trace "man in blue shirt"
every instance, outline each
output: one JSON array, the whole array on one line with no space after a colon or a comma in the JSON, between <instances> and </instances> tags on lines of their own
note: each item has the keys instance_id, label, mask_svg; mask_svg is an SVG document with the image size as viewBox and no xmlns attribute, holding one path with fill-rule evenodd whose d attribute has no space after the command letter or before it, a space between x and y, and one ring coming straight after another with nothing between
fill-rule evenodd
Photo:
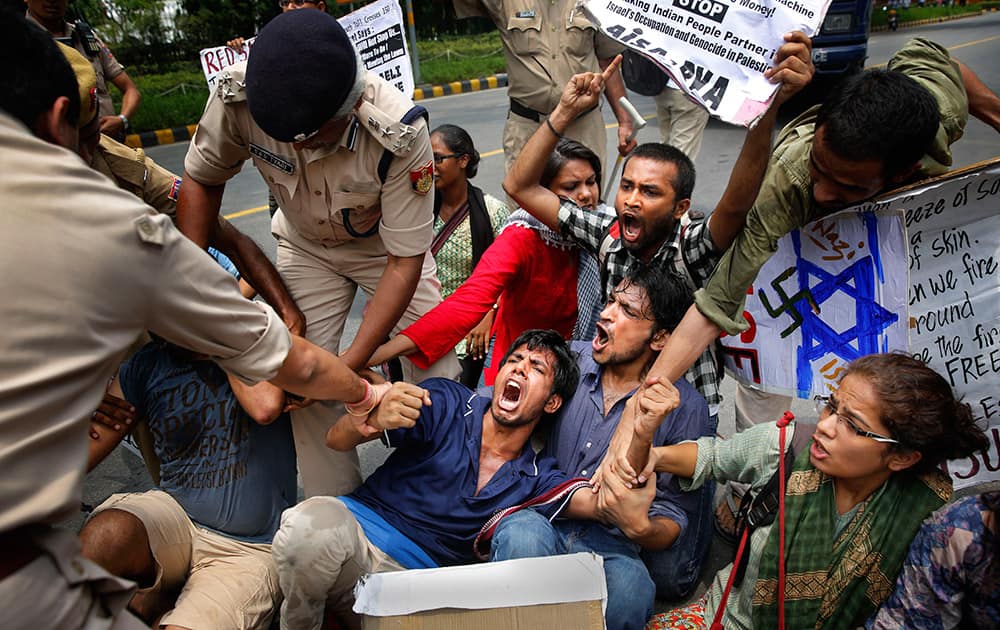
<instances>
[{"instance_id":1,"label":"man in blue shirt","mask_svg":"<svg viewBox=\"0 0 1000 630\"><path fill-rule=\"evenodd\" d=\"M296 498L295 455L289 418L281 414L285 401L284 391L268 382L249 387L210 361L198 359L193 353L158 339L143 347L122 365L108 392L131 403L137 419L147 422L160 466L159 487L144 493L114 494L98 507L80 533L83 555L113 574L136 581L140 588L128 606L133 612L157 627L267 629L280 599L276 569L269 548L283 511L294 504ZM92 420L89 466L96 465L125 435Z\"/></svg>"},{"instance_id":2,"label":"man in blue shirt","mask_svg":"<svg viewBox=\"0 0 1000 630\"><path fill-rule=\"evenodd\" d=\"M327 434L327 446L343 450L379 436L396 451L354 493L339 497L314 497L285 512L273 546L281 586L286 598L281 611L282 629L320 628L325 606L340 617L341 626L358 623L351 611L354 583L365 573L470 563L476 559L472 548L478 531L496 511L517 505L551 489L567 479L551 458L537 455L527 441L544 416L554 413L574 393L579 376L575 361L561 337L553 331L531 330L519 335L502 361L491 398L484 397L451 380L429 379L419 386L396 382L379 405L366 416L343 415ZM584 490L573 495L566 510L577 517L594 517L600 495ZM651 492L646 504L626 515L640 519L648 507Z\"/></svg>"},{"instance_id":3,"label":"man in blue shirt","mask_svg":"<svg viewBox=\"0 0 1000 630\"><path fill-rule=\"evenodd\" d=\"M652 613L656 593L666 600L684 598L694 587L711 538L712 487L686 494L671 475L661 475L656 482L655 498L641 516L622 519L617 512L635 501L634 491L603 483L607 498L599 502L599 522L562 519L552 521L535 510L523 510L502 520L494 534L491 559L498 560L590 551L603 555L608 594L607 628L643 628ZM597 324L597 333L592 344L573 343L582 379L575 395L563 405L542 454L553 456L568 475L590 478L598 469L628 401L645 378L646 372L692 302L691 292L681 276L656 265L633 270L613 290ZM656 433L656 444L670 444L714 434L705 400L683 377L675 383L680 402ZM604 523L626 523L618 527Z\"/></svg>"}]
</instances>

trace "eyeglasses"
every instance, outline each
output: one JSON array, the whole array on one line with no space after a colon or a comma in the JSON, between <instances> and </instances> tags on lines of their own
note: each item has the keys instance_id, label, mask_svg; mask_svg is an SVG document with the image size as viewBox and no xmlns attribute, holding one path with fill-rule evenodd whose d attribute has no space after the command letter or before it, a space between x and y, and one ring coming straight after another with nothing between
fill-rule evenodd
<instances>
[{"instance_id":1,"label":"eyeglasses","mask_svg":"<svg viewBox=\"0 0 1000 630\"><path fill-rule=\"evenodd\" d=\"M306 4L317 4L317 0L278 0L279 7L285 9L288 5L293 4L298 7L300 7Z\"/></svg>"},{"instance_id":2,"label":"eyeglasses","mask_svg":"<svg viewBox=\"0 0 1000 630\"><path fill-rule=\"evenodd\" d=\"M433 154L433 160L435 164L441 164L444 160L452 158L456 158L460 157L465 154L453 154L443 155Z\"/></svg>"},{"instance_id":3,"label":"eyeglasses","mask_svg":"<svg viewBox=\"0 0 1000 630\"><path fill-rule=\"evenodd\" d=\"M814 400L816 407L816 411L821 418L829 414L834 414L839 422L845 424L856 435L869 438L878 442L890 444L901 444L898 440L884 436L880 434L863 430L852 420L848 417L839 413L833 402L832 398L828 396L816 396Z\"/></svg>"}]
</instances>

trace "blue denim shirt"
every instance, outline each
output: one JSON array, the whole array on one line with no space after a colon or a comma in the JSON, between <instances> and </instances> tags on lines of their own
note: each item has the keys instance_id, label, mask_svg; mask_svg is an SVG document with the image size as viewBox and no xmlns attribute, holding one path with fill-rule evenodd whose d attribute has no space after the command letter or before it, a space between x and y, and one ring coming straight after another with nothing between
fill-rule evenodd
<instances>
[{"instance_id":1,"label":"blue denim shirt","mask_svg":"<svg viewBox=\"0 0 1000 630\"><path fill-rule=\"evenodd\" d=\"M568 479L557 467L554 458L536 455L527 443L519 458L504 463L477 495L483 419L492 398L474 392L456 382L435 377L420 384L431 393L432 406L423 408L414 428L386 431L386 443L397 450L349 497L367 506L423 549L441 566L475 562L473 542L481 526L498 510L522 503Z\"/></svg>"},{"instance_id":2,"label":"blue denim shirt","mask_svg":"<svg viewBox=\"0 0 1000 630\"><path fill-rule=\"evenodd\" d=\"M578 356L577 361L581 374L580 383L576 393L559 411L543 453L555 458L560 469L572 476L591 477L603 458L629 398L633 395L634 391L615 403L606 417L604 413L601 368L592 358L591 344L586 342L573 342L571 348ZM704 398L682 377L674 384L680 394L681 403L661 425L654 436L654 444L658 446L676 443L715 434L709 422L708 408ZM697 492L683 492L672 475L662 473L657 475L657 493L649 512L650 516L662 516L674 520L683 530L698 507Z\"/></svg>"}]
</instances>

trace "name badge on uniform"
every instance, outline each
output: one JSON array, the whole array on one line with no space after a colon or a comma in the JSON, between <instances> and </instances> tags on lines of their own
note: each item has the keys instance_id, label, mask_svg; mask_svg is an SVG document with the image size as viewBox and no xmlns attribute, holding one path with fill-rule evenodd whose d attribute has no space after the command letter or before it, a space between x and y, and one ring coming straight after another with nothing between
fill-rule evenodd
<instances>
[{"instance_id":1,"label":"name badge on uniform","mask_svg":"<svg viewBox=\"0 0 1000 630\"><path fill-rule=\"evenodd\" d=\"M515 14L515 18L534 18L536 15L535 11L531 10L524 11L519 11Z\"/></svg>"},{"instance_id":2,"label":"name badge on uniform","mask_svg":"<svg viewBox=\"0 0 1000 630\"><path fill-rule=\"evenodd\" d=\"M291 162L283 157L276 154L254 143L250 143L250 153L261 160L274 167L288 174L292 174L295 169L295 165Z\"/></svg>"}]
</instances>

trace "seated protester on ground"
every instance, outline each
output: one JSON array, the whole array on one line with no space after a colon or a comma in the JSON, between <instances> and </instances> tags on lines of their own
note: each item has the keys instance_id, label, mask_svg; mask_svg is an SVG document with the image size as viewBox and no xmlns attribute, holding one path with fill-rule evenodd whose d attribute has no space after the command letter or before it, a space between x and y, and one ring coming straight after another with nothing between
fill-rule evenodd
<instances>
[{"instance_id":1,"label":"seated protester on ground","mask_svg":"<svg viewBox=\"0 0 1000 630\"><path fill-rule=\"evenodd\" d=\"M498 560L591 551L603 555L608 597L606 615L607 628L643 628L652 614L655 596L671 600L683 598L694 588L711 539L712 483L695 492L682 492L672 475L659 475L653 503L642 517L625 521L621 528L596 522L562 519L551 521L535 510L522 510L502 520L493 538L491 559ZM692 301L691 293L680 276L655 266L634 270L616 286L600 317L593 343L574 342L572 346L581 372L581 385L558 413L542 454L554 457L560 469L571 475L589 478L595 473L606 451L626 403L639 386L649 365ZM714 434L704 399L682 378L675 383L681 401L656 433L656 445L672 444ZM641 494L625 489L607 502L602 513L611 522L622 521L619 515L631 501L643 501Z\"/></svg>"},{"instance_id":2,"label":"seated protester on ground","mask_svg":"<svg viewBox=\"0 0 1000 630\"><path fill-rule=\"evenodd\" d=\"M140 588L129 604L132 611L150 623L158 620L158 627L267 629L280 598L276 568L270 553L270 544L279 523L280 514L296 502L295 452L287 415L281 415L285 397L280 389L266 382L249 387L211 362L161 340L154 340L123 364L110 392L134 405L137 417L149 425L160 466L159 488L143 493L114 494L98 507L80 532L83 555L118 576L136 581ZM91 466L96 465L124 436L92 421L92 429L101 437L91 442Z\"/></svg>"},{"instance_id":3,"label":"seated protester on ground","mask_svg":"<svg viewBox=\"0 0 1000 630\"><path fill-rule=\"evenodd\" d=\"M82 105L79 120L80 138L77 152L87 164L110 179L119 187L137 196L158 212L176 220L176 205L182 182L181 178L154 162L140 149L131 148L101 133L96 105L92 97L96 77L92 67L83 56L74 49L60 44L60 48L73 69L77 79ZM259 289L262 298L274 307L290 330L296 334L304 334L304 318L271 262L250 237L242 233L221 216L217 227L211 235L211 243L235 264L245 278L241 278L240 289L247 298Z\"/></svg>"},{"instance_id":4,"label":"seated protester on ground","mask_svg":"<svg viewBox=\"0 0 1000 630\"><path fill-rule=\"evenodd\" d=\"M553 459L536 455L527 442L544 415L555 413L576 389L578 370L566 344L555 331L528 330L514 341L501 366L491 398L480 396L455 381L429 378L421 387L403 382L393 384L379 406L366 415L341 417L326 436L329 447L343 450L379 437L395 451L354 493L339 497L313 497L285 512L272 548L285 598L281 611L282 629L319 628L326 606L352 627L358 620L351 612L354 584L363 573L470 563L476 560L473 547L478 531L496 511L522 503L566 481ZM567 507L568 514L580 518L597 516L597 500L603 496L586 490L574 493ZM650 489L638 494L645 498L622 516L635 520L646 514L653 494Z\"/></svg>"},{"instance_id":5,"label":"seated protester on ground","mask_svg":"<svg viewBox=\"0 0 1000 630\"><path fill-rule=\"evenodd\" d=\"M1000 622L1000 492L994 491L964 498L943 507L925 521L913 541L893 593L865 626L869 629L887 630L899 628L935 630L959 628L996 628Z\"/></svg>"},{"instance_id":6,"label":"seated protester on ground","mask_svg":"<svg viewBox=\"0 0 1000 630\"><path fill-rule=\"evenodd\" d=\"M691 308L650 372L667 380L685 372L720 333L738 334L749 326L743 317L745 295L764 263L773 255L780 237L813 221L899 185L918 175L942 174L952 162L949 146L961 137L970 113L1000 130L1000 100L966 66L951 57L944 47L923 39L913 39L895 54L885 70L870 69L844 80L825 102L812 108L788 124L779 135L764 184L746 220L746 228L735 237L706 286L695 294L696 306Z\"/></svg>"},{"instance_id":7,"label":"seated protester on ground","mask_svg":"<svg viewBox=\"0 0 1000 630\"><path fill-rule=\"evenodd\" d=\"M766 74L774 82L783 82L774 103L755 128L749 131L723 197L708 221L682 229L679 221L690 205L696 176L691 160L679 149L658 143L639 145L625 160L621 182L615 198L614 212L591 212L552 193L539 183L546 161L561 134L578 115L597 105L606 78L617 71L620 60L611 64L602 74L587 73L574 76L565 88L558 106L527 142L504 180L504 189L529 212L550 227L598 258L606 296L630 270L654 263L685 276L692 290L705 285L719 258L743 226L746 214L764 177L771 134L779 105L808 83L814 70L810 60L811 41L801 33L792 33L777 54L774 67ZM714 417L718 413L720 366L711 352L705 352L687 376L705 398Z\"/></svg>"},{"instance_id":8,"label":"seated protester on ground","mask_svg":"<svg viewBox=\"0 0 1000 630\"><path fill-rule=\"evenodd\" d=\"M921 362L904 354L874 354L851 361L835 393L823 401L817 426L790 423L785 440L786 450L794 441L803 443L790 467L786 488L784 550L779 550L779 526L761 525L750 533L749 552L737 571L744 575L732 589L720 623L726 628L776 628L779 603L777 597L779 554L783 553L786 571L785 623L788 628L859 628L882 603L902 567L908 547L922 520L951 497L951 480L937 468L942 461L969 455L988 444L968 405L956 400L946 380ZM779 469L779 427L773 422L754 426L726 440L708 437L690 443L653 448L648 464L656 470L680 476L682 489L697 488L707 480L746 482L757 493ZM652 628L709 627L717 610L733 564L717 573L706 596L694 605L657 615ZM633 447L648 453L657 420L653 414L642 413L634 426ZM661 399L670 387L659 381L640 395ZM629 460L615 457L612 469L631 479ZM811 440L795 433L814 429Z\"/></svg>"},{"instance_id":9,"label":"seated protester on ground","mask_svg":"<svg viewBox=\"0 0 1000 630\"><path fill-rule=\"evenodd\" d=\"M396 356L407 356L418 368L433 364L471 331L496 304L496 312L491 334L495 338L491 357L505 357L512 340L525 330L538 327L551 328L569 340L580 313L593 313L601 295L597 282L579 283L581 251L575 244L557 234L521 209L510 215L506 226L486 252L471 276L447 299L379 348L368 363L376 365ZM564 140L549 152L544 170L544 188L559 198L569 198L586 213L605 207L600 202L601 164L591 150L571 140ZM494 359L485 366L483 375L486 386L493 385L499 366Z\"/></svg>"},{"instance_id":10,"label":"seated protester on ground","mask_svg":"<svg viewBox=\"0 0 1000 630\"><path fill-rule=\"evenodd\" d=\"M441 297L446 300L471 274L486 250L498 235L510 212L503 202L478 188L469 181L477 175L480 156L468 132L460 127L446 123L432 130L430 137L434 160L435 211L434 236L430 250L434 256L441 285ZM461 382L473 390L479 383L494 317L494 309L489 309L484 317L455 348L462 370Z\"/></svg>"}]
</instances>

